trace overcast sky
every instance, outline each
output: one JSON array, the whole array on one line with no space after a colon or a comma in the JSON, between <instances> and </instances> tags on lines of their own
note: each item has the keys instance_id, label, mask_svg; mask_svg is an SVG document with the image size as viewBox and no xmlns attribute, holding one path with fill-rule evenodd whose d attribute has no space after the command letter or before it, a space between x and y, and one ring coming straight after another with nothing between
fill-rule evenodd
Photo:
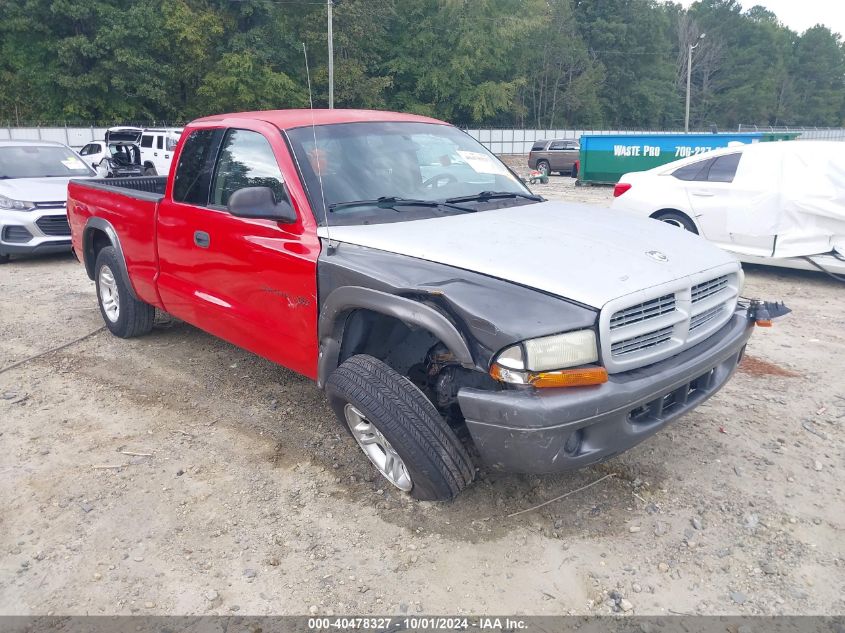
<instances>
[{"instance_id":1,"label":"overcast sky","mask_svg":"<svg viewBox=\"0 0 845 633\"><path fill-rule=\"evenodd\" d=\"M800 33L813 26L820 23L841 35L845 35L845 0L739 0L745 10L755 5L760 5L768 9L777 15L780 21L790 28ZM693 0L678 0L685 6L692 4Z\"/></svg>"}]
</instances>

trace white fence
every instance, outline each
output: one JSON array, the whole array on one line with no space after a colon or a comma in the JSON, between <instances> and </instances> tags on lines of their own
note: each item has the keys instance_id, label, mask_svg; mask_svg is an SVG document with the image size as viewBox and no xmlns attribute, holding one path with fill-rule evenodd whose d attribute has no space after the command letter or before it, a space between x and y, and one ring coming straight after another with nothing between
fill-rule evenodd
<instances>
[{"instance_id":1,"label":"white fence","mask_svg":"<svg viewBox=\"0 0 845 633\"><path fill-rule=\"evenodd\" d=\"M684 133L677 130L605 130L583 129L468 129L465 131L495 154L527 154L535 141L543 139L579 139L583 135L612 135L616 134L635 135L659 135ZM798 132L800 140L832 140L845 141L845 129L821 128L774 128L750 126L740 126L740 130L719 130L726 133L769 133ZM711 130L699 130L690 133L711 134Z\"/></svg>"},{"instance_id":2,"label":"white fence","mask_svg":"<svg viewBox=\"0 0 845 633\"><path fill-rule=\"evenodd\" d=\"M535 140L561 138L578 139L585 134L632 134L639 135L678 134L673 130L606 130L584 129L466 129L468 133L496 154L527 154ZM103 138L107 127L0 127L0 140L42 140L57 141L78 149L89 142ZM834 140L845 141L845 129L801 128L776 128L749 126L741 126L737 132L800 132L800 139L817 140ZM710 133L708 129L697 133Z\"/></svg>"},{"instance_id":3,"label":"white fence","mask_svg":"<svg viewBox=\"0 0 845 633\"><path fill-rule=\"evenodd\" d=\"M639 135L670 134L678 132L659 130L604 130L582 129L466 129L465 131L495 154L527 154L535 141L545 139L577 139L586 134L592 135L633 134Z\"/></svg>"},{"instance_id":4,"label":"white fence","mask_svg":"<svg viewBox=\"0 0 845 633\"><path fill-rule=\"evenodd\" d=\"M0 127L0 140L45 140L63 143L77 149L94 140L103 139L107 128L89 127Z\"/></svg>"}]
</instances>

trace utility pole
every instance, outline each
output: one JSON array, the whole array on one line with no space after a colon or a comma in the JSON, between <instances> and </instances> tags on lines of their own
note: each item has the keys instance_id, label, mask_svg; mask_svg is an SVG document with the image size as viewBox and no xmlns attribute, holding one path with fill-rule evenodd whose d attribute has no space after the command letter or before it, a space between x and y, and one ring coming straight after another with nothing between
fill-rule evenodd
<instances>
[{"instance_id":1,"label":"utility pole","mask_svg":"<svg viewBox=\"0 0 845 633\"><path fill-rule=\"evenodd\" d=\"M707 34L703 32L698 38L694 45L689 45L688 52L687 80L686 89L685 125L685 133L689 133L690 103L691 72L692 56L693 49L697 47Z\"/></svg>"},{"instance_id":2,"label":"utility pole","mask_svg":"<svg viewBox=\"0 0 845 633\"><path fill-rule=\"evenodd\" d=\"M334 109L334 72L333 49L333 0L327 0L327 29L328 51L328 80L329 84L328 91L329 108Z\"/></svg>"}]
</instances>

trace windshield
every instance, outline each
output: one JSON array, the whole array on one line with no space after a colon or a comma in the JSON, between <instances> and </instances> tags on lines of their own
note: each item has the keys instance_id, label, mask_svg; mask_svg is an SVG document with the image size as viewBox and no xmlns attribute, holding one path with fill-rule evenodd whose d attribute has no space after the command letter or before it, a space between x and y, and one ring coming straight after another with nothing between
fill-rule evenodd
<instances>
[{"instance_id":1,"label":"windshield","mask_svg":"<svg viewBox=\"0 0 845 633\"><path fill-rule=\"evenodd\" d=\"M16 179L21 178L92 176L96 173L89 167L74 153L66 147L56 146L23 145L0 147L0 178Z\"/></svg>"},{"instance_id":2,"label":"windshield","mask_svg":"<svg viewBox=\"0 0 845 633\"><path fill-rule=\"evenodd\" d=\"M447 213L471 211L531 202L530 193L515 175L484 147L459 129L446 125L411 122L366 122L314 126L288 130L287 134L307 188L310 202L321 225L329 214L329 224L350 224L410 220ZM488 192L516 194L509 197L499 196L491 206L489 196L479 200L464 200ZM454 205L414 205L413 201L444 202L461 197L461 208ZM391 204L389 199L402 199L402 205Z\"/></svg>"}]
</instances>

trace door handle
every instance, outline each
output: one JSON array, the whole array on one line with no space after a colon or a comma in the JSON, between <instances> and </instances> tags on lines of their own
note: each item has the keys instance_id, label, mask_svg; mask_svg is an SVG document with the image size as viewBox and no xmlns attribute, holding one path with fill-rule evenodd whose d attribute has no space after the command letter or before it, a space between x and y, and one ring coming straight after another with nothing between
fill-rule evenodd
<instances>
[{"instance_id":1,"label":"door handle","mask_svg":"<svg viewBox=\"0 0 845 633\"><path fill-rule=\"evenodd\" d=\"M154 156L158 156L158 153L156 152L154 152Z\"/></svg>"},{"instance_id":2,"label":"door handle","mask_svg":"<svg viewBox=\"0 0 845 633\"><path fill-rule=\"evenodd\" d=\"M707 191L691 191L692 195L702 197L711 197L715 195L713 192Z\"/></svg>"},{"instance_id":3,"label":"door handle","mask_svg":"<svg viewBox=\"0 0 845 633\"><path fill-rule=\"evenodd\" d=\"M201 248L208 248L210 244L210 238L209 234L203 231L194 231L194 241L195 245Z\"/></svg>"},{"instance_id":4,"label":"door handle","mask_svg":"<svg viewBox=\"0 0 845 633\"><path fill-rule=\"evenodd\" d=\"M167 159L171 158L170 157L170 155L169 154L165 154L164 158Z\"/></svg>"}]
</instances>

